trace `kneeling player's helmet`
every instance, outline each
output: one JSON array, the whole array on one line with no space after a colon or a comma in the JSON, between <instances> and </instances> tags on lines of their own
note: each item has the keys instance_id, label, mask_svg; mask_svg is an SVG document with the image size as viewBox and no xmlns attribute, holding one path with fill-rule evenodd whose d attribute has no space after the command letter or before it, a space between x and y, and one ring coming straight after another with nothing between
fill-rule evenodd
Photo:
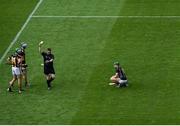
<instances>
[{"instance_id":1,"label":"kneeling player's helmet","mask_svg":"<svg viewBox=\"0 0 180 126\"><path fill-rule=\"evenodd\" d=\"M114 65L116 65L120 66L119 62L114 62Z\"/></svg>"}]
</instances>

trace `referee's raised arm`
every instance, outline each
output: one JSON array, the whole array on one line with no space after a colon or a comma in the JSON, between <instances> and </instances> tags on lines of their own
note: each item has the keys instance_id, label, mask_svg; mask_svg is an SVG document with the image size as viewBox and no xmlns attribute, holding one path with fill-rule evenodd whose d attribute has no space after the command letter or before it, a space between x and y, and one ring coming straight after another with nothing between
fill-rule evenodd
<instances>
[{"instance_id":1,"label":"referee's raised arm","mask_svg":"<svg viewBox=\"0 0 180 126\"><path fill-rule=\"evenodd\" d=\"M42 51L41 46L42 46L44 42L42 40L39 44L39 53L42 54Z\"/></svg>"}]
</instances>

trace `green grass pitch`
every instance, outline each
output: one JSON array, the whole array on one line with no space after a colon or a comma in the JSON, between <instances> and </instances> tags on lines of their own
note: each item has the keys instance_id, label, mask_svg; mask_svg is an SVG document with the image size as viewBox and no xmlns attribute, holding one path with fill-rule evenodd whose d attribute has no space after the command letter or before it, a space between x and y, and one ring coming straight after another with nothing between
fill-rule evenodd
<instances>
[{"instance_id":1,"label":"green grass pitch","mask_svg":"<svg viewBox=\"0 0 180 126\"><path fill-rule=\"evenodd\" d=\"M16 92L12 93L5 92L11 76L11 68L5 65L5 59L0 66L0 124L180 124L180 84L180 70L180 45L180 15L179 11L180 5L180 0L44 0L41 4L34 15L39 16L123 16L125 17L113 18L109 17L103 18L96 17L88 18L76 17L72 18L66 17L32 17L15 44L8 53L9 56L17 46L23 41L28 42L27 55L27 60L29 67L29 79L32 86L20 95ZM9 45L38 2L37 0L0 0L0 55L1 57ZM41 67L42 59L38 52L38 44L42 39L45 43L43 48L51 47L55 57L56 80L53 83L53 89L48 92L43 72L43 68ZM114 72L112 65L114 61L119 61L125 69L130 83L128 88L119 89L114 87L108 86L110 76L112 76ZM135 18L130 18L125 16L140 16ZM168 17L153 17L155 16L170 16ZM142 16L153 16L148 18Z\"/></svg>"}]
</instances>

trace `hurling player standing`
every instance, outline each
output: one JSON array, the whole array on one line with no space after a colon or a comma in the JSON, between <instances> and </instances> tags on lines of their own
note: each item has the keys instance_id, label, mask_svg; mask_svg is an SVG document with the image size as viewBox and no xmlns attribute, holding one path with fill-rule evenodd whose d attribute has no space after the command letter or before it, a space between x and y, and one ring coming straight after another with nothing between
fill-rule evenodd
<instances>
[{"instance_id":1,"label":"hurling player standing","mask_svg":"<svg viewBox=\"0 0 180 126\"><path fill-rule=\"evenodd\" d=\"M12 87L17 79L18 81L19 93L20 95L23 90L22 89L22 77L21 68L22 60L20 56L19 55L20 52L15 53L17 54L10 56L12 57L8 57L7 62L7 64L12 65L12 71L13 79L9 82L9 86L7 90L7 91L12 92Z\"/></svg>"},{"instance_id":2,"label":"hurling player standing","mask_svg":"<svg viewBox=\"0 0 180 126\"><path fill-rule=\"evenodd\" d=\"M48 47L46 52L41 50L42 44L43 46L43 42L42 40L39 44L39 51L42 56L43 56L44 62L44 73L46 77L47 81L48 90L52 89L51 88L51 83L55 78L55 71L53 66L54 56L51 52L51 49L49 48Z\"/></svg>"},{"instance_id":3,"label":"hurling player standing","mask_svg":"<svg viewBox=\"0 0 180 126\"><path fill-rule=\"evenodd\" d=\"M27 73L27 69L28 65L26 63L26 56L25 49L27 48L27 44L25 43L21 43L21 48L17 48L16 51L20 50L20 54L19 55L21 56L22 60L22 65L21 69L22 73L22 77L25 81L25 87L30 87L30 83L28 82Z\"/></svg>"},{"instance_id":4,"label":"hurling player standing","mask_svg":"<svg viewBox=\"0 0 180 126\"><path fill-rule=\"evenodd\" d=\"M22 63L22 70L23 78L25 81L25 87L30 87L30 83L28 82L27 69L28 65L26 63L26 54L25 49L27 48L27 44L25 43L21 43L21 55L23 60Z\"/></svg>"}]
</instances>

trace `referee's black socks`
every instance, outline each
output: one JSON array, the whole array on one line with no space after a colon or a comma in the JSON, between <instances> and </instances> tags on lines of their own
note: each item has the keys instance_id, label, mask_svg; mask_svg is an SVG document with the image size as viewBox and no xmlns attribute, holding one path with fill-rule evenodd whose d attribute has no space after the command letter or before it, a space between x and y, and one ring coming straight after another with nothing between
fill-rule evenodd
<instances>
[{"instance_id":1,"label":"referee's black socks","mask_svg":"<svg viewBox=\"0 0 180 126\"><path fill-rule=\"evenodd\" d=\"M51 78L50 80L47 80L47 83L48 87L51 87L51 82L55 79Z\"/></svg>"},{"instance_id":2,"label":"referee's black socks","mask_svg":"<svg viewBox=\"0 0 180 126\"><path fill-rule=\"evenodd\" d=\"M52 81L48 80L47 79L47 83L48 87L52 87L51 86L50 82Z\"/></svg>"}]
</instances>

